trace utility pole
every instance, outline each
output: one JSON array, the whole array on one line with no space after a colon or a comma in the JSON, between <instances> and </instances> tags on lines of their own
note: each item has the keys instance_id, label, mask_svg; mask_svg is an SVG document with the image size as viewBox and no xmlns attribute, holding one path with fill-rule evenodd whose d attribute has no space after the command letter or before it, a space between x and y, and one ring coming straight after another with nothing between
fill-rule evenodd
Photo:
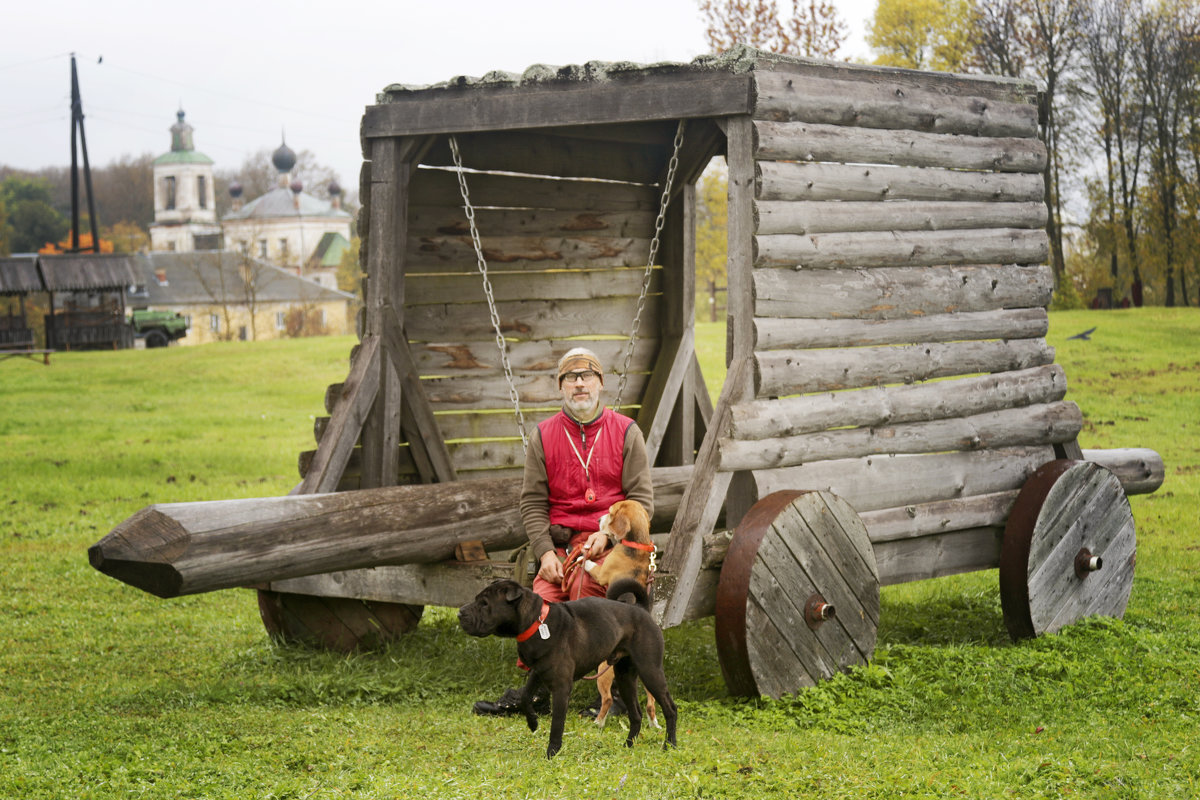
<instances>
[{"instance_id":1,"label":"utility pole","mask_svg":"<svg viewBox=\"0 0 1200 800\"><path fill-rule=\"evenodd\" d=\"M84 118L77 74L75 54L71 53L71 60L71 190L72 212L72 231L71 252L79 252L79 189L77 132L82 151L84 175L90 225L92 237L91 252L100 253L99 242L90 170L84 128Z\"/></svg>"}]
</instances>

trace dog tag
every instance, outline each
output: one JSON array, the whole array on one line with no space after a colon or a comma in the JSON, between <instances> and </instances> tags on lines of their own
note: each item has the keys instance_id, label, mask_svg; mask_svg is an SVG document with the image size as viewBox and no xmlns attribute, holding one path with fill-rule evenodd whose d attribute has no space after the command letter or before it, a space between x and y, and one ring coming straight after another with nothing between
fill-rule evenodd
<instances>
[{"instance_id":1,"label":"dog tag","mask_svg":"<svg viewBox=\"0 0 1200 800\"><path fill-rule=\"evenodd\" d=\"M545 623L541 623L538 628L538 633L541 639L546 640L550 638L550 632L548 627Z\"/></svg>"}]
</instances>

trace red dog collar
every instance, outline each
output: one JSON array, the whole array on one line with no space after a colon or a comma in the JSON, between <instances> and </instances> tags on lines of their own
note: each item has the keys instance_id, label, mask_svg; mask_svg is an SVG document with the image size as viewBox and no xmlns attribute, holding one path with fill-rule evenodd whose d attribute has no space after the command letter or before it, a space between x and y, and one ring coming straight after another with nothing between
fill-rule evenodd
<instances>
[{"instance_id":1,"label":"red dog collar","mask_svg":"<svg viewBox=\"0 0 1200 800\"><path fill-rule=\"evenodd\" d=\"M544 600L538 619L527 629L516 637L518 642L524 642L533 636L543 624L548 615L550 603Z\"/></svg>"},{"instance_id":2,"label":"red dog collar","mask_svg":"<svg viewBox=\"0 0 1200 800\"><path fill-rule=\"evenodd\" d=\"M645 544L629 541L622 540L620 544L645 552L652 552L656 549L654 543Z\"/></svg>"}]
</instances>

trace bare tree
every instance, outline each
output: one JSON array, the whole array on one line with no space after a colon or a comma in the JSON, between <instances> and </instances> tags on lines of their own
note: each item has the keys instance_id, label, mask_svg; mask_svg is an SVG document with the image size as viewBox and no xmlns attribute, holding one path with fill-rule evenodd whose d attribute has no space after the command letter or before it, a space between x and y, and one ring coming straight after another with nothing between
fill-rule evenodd
<instances>
[{"instance_id":1,"label":"bare tree","mask_svg":"<svg viewBox=\"0 0 1200 800\"><path fill-rule=\"evenodd\" d=\"M1169 307L1176 305L1175 280L1177 265L1177 231L1179 227L1179 199L1182 176L1180 169L1181 143L1186 113L1190 107L1190 96L1196 91L1196 68L1197 26L1196 11L1191 5L1167 0L1141 16L1137 29L1134 61L1140 88L1147 106L1147 120L1152 129L1152 142L1149 152L1150 183L1154 193L1157 232L1161 237L1165 284L1164 304ZM1182 294L1183 304L1187 304L1186 282Z\"/></svg>"},{"instance_id":2,"label":"bare tree","mask_svg":"<svg viewBox=\"0 0 1200 800\"><path fill-rule=\"evenodd\" d=\"M1142 304L1142 280L1137 248L1138 228L1136 205L1142 151L1145 105L1136 94L1131 50L1133 45L1131 26L1136 8L1134 0L1097 0L1085 8L1083 19L1083 44L1087 74L1098 112L1097 133L1104 151L1104 195L1110 275L1116 282L1120 275L1120 256L1123 251L1127 262L1134 304Z\"/></svg>"},{"instance_id":3,"label":"bare tree","mask_svg":"<svg viewBox=\"0 0 1200 800\"><path fill-rule=\"evenodd\" d=\"M848 35L847 25L838 14L834 4L825 0L791 0L791 15L783 17L775 0L698 0L706 25L705 38L713 52L721 52L739 43L776 53L813 57L834 58Z\"/></svg>"}]
</instances>

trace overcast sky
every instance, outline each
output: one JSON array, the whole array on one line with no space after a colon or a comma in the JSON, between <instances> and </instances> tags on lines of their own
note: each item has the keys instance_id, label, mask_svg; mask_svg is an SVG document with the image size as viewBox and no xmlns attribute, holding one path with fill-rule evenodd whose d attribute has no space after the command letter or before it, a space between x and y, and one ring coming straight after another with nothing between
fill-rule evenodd
<instances>
[{"instance_id":1,"label":"overcast sky","mask_svg":"<svg viewBox=\"0 0 1200 800\"><path fill-rule=\"evenodd\" d=\"M311 150L318 162L333 168L346 188L356 188L361 160L358 133L363 110L387 84L398 83L424 85L463 75L479 76L494 69L520 73L533 64L578 64L590 61L689 61L707 51L697 0L423 0L300 2L209 0L200 3L101 1L84 10L76 0L34 0L7 4L4 14L5 47L0 52L0 164L26 169L70 165L70 53L76 53L90 163L98 168L124 156L158 155L169 150L171 126L180 107L195 129L195 148L215 160L217 169L237 169L249 154L277 147L284 136L292 150ZM852 33L843 56L867 59L862 31L876 0L834 0Z\"/></svg>"}]
</instances>

